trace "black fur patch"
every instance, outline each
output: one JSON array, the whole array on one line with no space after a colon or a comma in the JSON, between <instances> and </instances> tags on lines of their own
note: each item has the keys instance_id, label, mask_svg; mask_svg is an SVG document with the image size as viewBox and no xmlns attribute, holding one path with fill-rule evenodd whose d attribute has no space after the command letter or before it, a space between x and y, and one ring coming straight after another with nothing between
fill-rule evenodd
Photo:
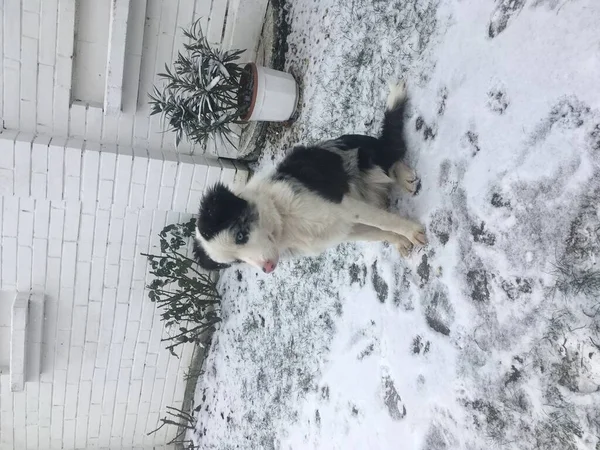
<instances>
[{"instance_id":1,"label":"black fur patch","mask_svg":"<svg viewBox=\"0 0 600 450\"><path fill-rule=\"evenodd\" d=\"M202 200L200 205L199 214L196 224L201 236L208 241L213 238L220 232L231 227L238 222L243 217L247 216L252 207L248 202L232 193L227 187L219 183L209 189Z\"/></svg>"},{"instance_id":2,"label":"black fur patch","mask_svg":"<svg viewBox=\"0 0 600 450\"><path fill-rule=\"evenodd\" d=\"M358 166L361 171L365 171L374 167L374 165L379 165L380 153L382 152L381 143L378 139L364 135L351 135L343 135L335 141L339 143L339 149L346 150L358 149L357 157L358 159Z\"/></svg>"},{"instance_id":3,"label":"black fur patch","mask_svg":"<svg viewBox=\"0 0 600 450\"><path fill-rule=\"evenodd\" d=\"M194 239L193 244L193 252L195 261L205 270L218 270L226 268L231 266L228 264L224 264L218 263L212 260L207 254L202 246Z\"/></svg>"},{"instance_id":4,"label":"black fur patch","mask_svg":"<svg viewBox=\"0 0 600 450\"><path fill-rule=\"evenodd\" d=\"M294 148L284 160L279 164L274 179L279 180L293 179L301 184L314 193L334 203L341 203L344 196L349 190L349 177L344 169L342 157L324 148L299 146Z\"/></svg>"}]
</instances>

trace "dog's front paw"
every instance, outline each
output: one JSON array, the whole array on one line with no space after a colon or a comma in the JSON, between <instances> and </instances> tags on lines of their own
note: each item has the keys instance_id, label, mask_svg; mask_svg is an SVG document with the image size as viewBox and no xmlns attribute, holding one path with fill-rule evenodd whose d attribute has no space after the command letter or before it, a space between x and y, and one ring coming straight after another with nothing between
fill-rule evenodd
<instances>
[{"instance_id":1,"label":"dog's front paw","mask_svg":"<svg viewBox=\"0 0 600 450\"><path fill-rule=\"evenodd\" d=\"M427 238L425 233L425 229L419 225L416 225L415 228L407 238L416 246L424 246L428 243Z\"/></svg>"},{"instance_id":2,"label":"dog's front paw","mask_svg":"<svg viewBox=\"0 0 600 450\"><path fill-rule=\"evenodd\" d=\"M407 258L411 253L413 249L413 245L412 242L403 236L398 236L398 238L396 242L395 241L395 246L398 251L401 255L402 257Z\"/></svg>"}]
</instances>

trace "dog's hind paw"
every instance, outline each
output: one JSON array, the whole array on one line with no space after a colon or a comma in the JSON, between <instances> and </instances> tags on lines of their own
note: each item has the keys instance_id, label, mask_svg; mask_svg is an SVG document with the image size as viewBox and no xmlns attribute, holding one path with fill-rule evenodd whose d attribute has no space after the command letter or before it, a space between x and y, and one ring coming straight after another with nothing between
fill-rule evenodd
<instances>
[{"instance_id":1,"label":"dog's hind paw","mask_svg":"<svg viewBox=\"0 0 600 450\"><path fill-rule=\"evenodd\" d=\"M416 195L419 191L421 187L421 181L416 172L403 162L397 162L392 168L394 177L399 184L408 192L412 195Z\"/></svg>"}]
</instances>

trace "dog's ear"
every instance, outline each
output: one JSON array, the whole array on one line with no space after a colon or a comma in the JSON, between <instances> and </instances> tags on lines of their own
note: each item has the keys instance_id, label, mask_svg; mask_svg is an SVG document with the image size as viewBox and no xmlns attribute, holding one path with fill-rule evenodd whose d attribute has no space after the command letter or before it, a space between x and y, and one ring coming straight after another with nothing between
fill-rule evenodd
<instances>
[{"instance_id":1,"label":"dog's ear","mask_svg":"<svg viewBox=\"0 0 600 450\"><path fill-rule=\"evenodd\" d=\"M220 270L231 266L227 264L218 263L212 260L205 251L201 244L200 245L196 239L194 239L193 244L193 252L194 258L198 265L200 265L203 269L208 270Z\"/></svg>"}]
</instances>

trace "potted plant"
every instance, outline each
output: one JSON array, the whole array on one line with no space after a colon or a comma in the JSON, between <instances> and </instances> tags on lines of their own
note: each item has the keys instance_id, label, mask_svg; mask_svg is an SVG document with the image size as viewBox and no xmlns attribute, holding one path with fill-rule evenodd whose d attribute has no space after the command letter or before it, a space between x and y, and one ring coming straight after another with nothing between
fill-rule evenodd
<instances>
[{"instance_id":1,"label":"potted plant","mask_svg":"<svg viewBox=\"0 0 600 450\"><path fill-rule=\"evenodd\" d=\"M298 100L298 87L293 75L250 63L241 66L239 59L244 50L223 50L211 47L200 26L200 21L196 21L189 29L183 31L185 37L189 39L189 43L184 44L184 53L179 52L172 69L165 65L165 72L158 75L166 82L161 88L154 86L154 92L150 95L151 115L161 114L171 130L175 132L177 146L184 135L192 142L203 144L210 138L222 138L235 147L232 137L235 133L233 125L246 123L248 121L278 121L283 122L289 120L295 112Z\"/></svg>"}]
</instances>

